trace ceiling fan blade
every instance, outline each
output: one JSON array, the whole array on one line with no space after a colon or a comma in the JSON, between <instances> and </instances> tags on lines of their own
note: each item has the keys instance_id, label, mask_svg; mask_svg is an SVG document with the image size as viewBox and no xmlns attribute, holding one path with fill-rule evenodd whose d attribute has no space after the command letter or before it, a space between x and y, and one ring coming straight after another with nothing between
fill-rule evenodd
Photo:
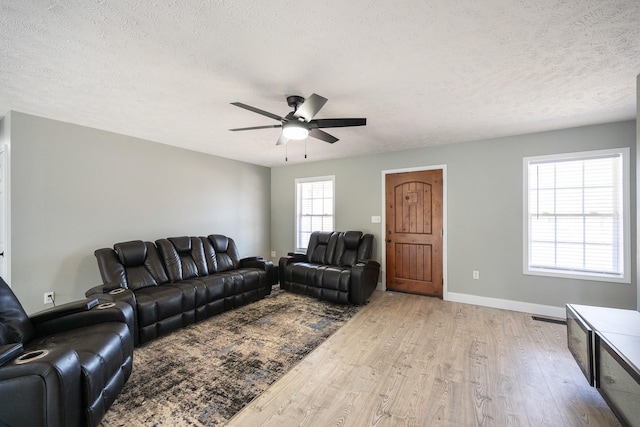
<instances>
[{"instance_id":1,"label":"ceiling fan blade","mask_svg":"<svg viewBox=\"0 0 640 427\"><path fill-rule=\"evenodd\" d=\"M264 126L260 126L248 127L240 128L228 129L231 131L241 131L250 130L265 129L276 128L280 128L283 126L281 125L266 125Z\"/></svg>"},{"instance_id":2,"label":"ceiling fan blade","mask_svg":"<svg viewBox=\"0 0 640 427\"><path fill-rule=\"evenodd\" d=\"M284 119L283 118L277 115L248 105L243 103L237 102L230 103L236 106L253 112L271 118L275 120L281 121Z\"/></svg>"},{"instance_id":3,"label":"ceiling fan blade","mask_svg":"<svg viewBox=\"0 0 640 427\"><path fill-rule=\"evenodd\" d=\"M314 93L305 100L297 109L293 115L298 118L301 117L307 122L311 121L311 120L320 110L324 106L327 101L327 99Z\"/></svg>"},{"instance_id":4,"label":"ceiling fan blade","mask_svg":"<svg viewBox=\"0 0 640 427\"><path fill-rule=\"evenodd\" d=\"M366 126L366 118L344 118L340 119L320 119L312 120L309 124L309 128L330 128L341 127L362 126Z\"/></svg>"},{"instance_id":5,"label":"ceiling fan blade","mask_svg":"<svg viewBox=\"0 0 640 427\"><path fill-rule=\"evenodd\" d=\"M285 137L282 133L277 141L276 145L282 145L286 144L289 140L289 139Z\"/></svg>"},{"instance_id":6,"label":"ceiling fan blade","mask_svg":"<svg viewBox=\"0 0 640 427\"><path fill-rule=\"evenodd\" d=\"M319 129L315 128L316 129L310 129L309 132L309 136L329 143L333 143L339 140L339 139Z\"/></svg>"}]
</instances>

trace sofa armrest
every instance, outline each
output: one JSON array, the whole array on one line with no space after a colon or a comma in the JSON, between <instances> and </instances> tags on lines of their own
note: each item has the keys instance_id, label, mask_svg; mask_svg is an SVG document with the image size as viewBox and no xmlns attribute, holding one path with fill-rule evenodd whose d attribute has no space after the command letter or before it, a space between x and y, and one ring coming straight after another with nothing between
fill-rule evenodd
<instances>
[{"instance_id":1,"label":"sofa armrest","mask_svg":"<svg viewBox=\"0 0 640 427\"><path fill-rule=\"evenodd\" d=\"M38 312L30 316L32 323L36 326L41 323L72 314L73 314L87 311L99 304L98 299L89 299L76 301Z\"/></svg>"},{"instance_id":2,"label":"sofa armrest","mask_svg":"<svg viewBox=\"0 0 640 427\"><path fill-rule=\"evenodd\" d=\"M351 277L349 293L349 299L352 304L361 305L365 304L370 296L376 288L380 270L380 263L372 260L363 260L363 262L359 262L351 268Z\"/></svg>"},{"instance_id":3,"label":"sofa armrest","mask_svg":"<svg viewBox=\"0 0 640 427\"><path fill-rule=\"evenodd\" d=\"M286 260L286 264L288 264L292 262L308 262L307 255L304 253L289 252L287 256L284 256L280 258L280 263L282 263L282 260Z\"/></svg>"},{"instance_id":4,"label":"sofa armrest","mask_svg":"<svg viewBox=\"0 0 640 427\"><path fill-rule=\"evenodd\" d=\"M132 290L120 287L112 288L107 285L100 285L89 289L85 292L85 296L89 298L97 298L100 303L105 302L114 302L121 301L126 302L135 307L135 294Z\"/></svg>"},{"instance_id":5,"label":"sofa armrest","mask_svg":"<svg viewBox=\"0 0 640 427\"><path fill-rule=\"evenodd\" d=\"M86 291L85 293L85 297L89 298L94 297L98 295L104 294L106 291L104 285L99 285L94 287L93 287Z\"/></svg>"},{"instance_id":6,"label":"sofa armrest","mask_svg":"<svg viewBox=\"0 0 640 427\"><path fill-rule=\"evenodd\" d=\"M289 252L287 255L291 257L306 257L306 254L302 252Z\"/></svg>"},{"instance_id":7,"label":"sofa armrest","mask_svg":"<svg viewBox=\"0 0 640 427\"><path fill-rule=\"evenodd\" d=\"M286 277L285 270L288 265L295 262L307 262L308 260L306 254L302 253L297 253L291 252L286 256L281 257L278 264L277 270L278 278L280 285L281 289L287 289L286 281Z\"/></svg>"},{"instance_id":8,"label":"sofa armrest","mask_svg":"<svg viewBox=\"0 0 640 427\"><path fill-rule=\"evenodd\" d=\"M263 258L259 256L249 257L244 258L239 261L239 266L242 268L258 268L266 270L267 266L266 265L271 261L267 261Z\"/></svg>"},{"instance_id":9,"label":"sofa armrest","mask_svg":"<svg viewBox=\"0 0 640 427\"><path fill-rule=\"evenodd\" d=\"M256 257L250 257L241 259L239 264L241 268L258 268L266 272L267 279L269 285L273 285L277 283L277 270L274 266L272 261L263 259L263 258L258 256Z\"/></svg>"},{"instance_id":10,"label":"sofa armrest","mask_svg":"<svg viewBox=\"0 0 640 427\"><path fill-rule=\"evenodd\" d=\"M132 313L132 320L126 320L130 325L131 333L134 338L134 343L136 346L139 342L139 333L137 325L138 310L137 309L137 299L134 291L120 287L112 288L107 285L99 285L88 290L85 295L91 298L97 298L100 303L104 303L111 302L116 303L116 307L122 307L121 304L125 304L131 307Z\"/></svg>"},{"instance_id":11,"label":"sofa armrest","mask_svg":"<svg viewBox=\"0 0 640 427\"><path fill-rule=\"evenodd\" d=\"M89 298L94 297L98 294L105 294L122 289L127 290L118 284L107 283L105 284L99 285L91 288L85 292L85 296Z\"/></svg>"}]
</instances>

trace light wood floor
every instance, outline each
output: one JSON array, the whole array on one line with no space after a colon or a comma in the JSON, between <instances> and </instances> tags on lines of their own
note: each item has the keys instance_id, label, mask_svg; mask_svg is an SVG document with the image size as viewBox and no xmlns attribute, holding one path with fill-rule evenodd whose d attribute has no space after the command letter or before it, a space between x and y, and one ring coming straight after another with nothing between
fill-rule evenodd
<instances>
[{"instance_id":1,"label":"light wood floor","mask_svg":"<svg viewBox=\"0 0 640 427\"><path fill-rule=\"evenodd\" d=\"M376 291L371 301L354 318L232 419L229 426L512 426L615 426L620 425L595 389L589 386L566 347L566 326L532 320L528 314L443 301L438 299L399 293Z\"/></svg>"}]
</instances>

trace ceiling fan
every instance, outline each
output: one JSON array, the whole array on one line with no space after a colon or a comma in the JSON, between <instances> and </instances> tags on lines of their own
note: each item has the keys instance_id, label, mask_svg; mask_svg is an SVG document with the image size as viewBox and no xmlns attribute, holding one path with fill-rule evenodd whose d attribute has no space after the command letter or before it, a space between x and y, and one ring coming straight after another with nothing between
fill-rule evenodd
<instances>
[{"instance_id":1,"label":"ceiling fan","mask_svg":"<svg viewBox=\"0 0 640 427\"><path fill-rule=\"evenodd\" d=\"M282 133L277 142L276 145L286 144L289 140L302 140L309 136L330 143L338 142L337 138L321 130L323 128L361 126L366 125L366 118L317 119L312 119L326 103L327 99L314 93L306 99L300 96L293 95L287 97L287 104L294 110L283 117L277 115L239 102L233 102L231 104L276 120L281 124L229 129L232 131L240 131L273 128L282 128Z\"/></svg>"}]
</instances>

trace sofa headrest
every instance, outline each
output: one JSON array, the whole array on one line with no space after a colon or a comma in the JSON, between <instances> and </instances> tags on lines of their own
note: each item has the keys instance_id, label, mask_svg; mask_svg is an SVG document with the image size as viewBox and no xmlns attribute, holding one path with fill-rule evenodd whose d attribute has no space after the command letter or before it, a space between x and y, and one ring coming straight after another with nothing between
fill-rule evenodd
<instances>
[{"instance_id":1,"label":"sofa headrest","mask_svg":"<svg viewBox=\"0 0 640 427\"><path fill-rule=\"evenodd\" d=\"M187 236L182 236L180 237L172 237L167 240L171 241L175 248L178 253L183 253L192 251L192 245L191 238Z\"/></svg>"},{"instance_id":2,"label":"sofa headrest","mask_svg":"<svg viewBox=\"0 0 640 427\"><path fill-rule=\"evenodd\" d=\"M347 231L344 234L345 249L350 250L354 250L358 249L363 232L359 231Z\"/></svg>"},{"instance_id":3,"label":"sofa headrest","mask_svg":"<svg viewBox=\"0 0 640 427\"><path fill-rule=\"evenodd\" d=\"M114 244L114 249L118 256L121 263L126 267L132 267L144 264L147 256L147 249L145 243L139 240L134 241L124 242Z\"/></svg>"},{"instance_id":4,"label":"sofa headrest","mask_svg":"<svg viewBox=\"0 0 640 427\"><path fill-rule=\"evenodd\" d=\"M323 245L327 245L328 244L330 239L334 232L319 232L317 233L318 239L318 243Z\"/></svg>"},{"instance_id":5,"label":"sofa headrest","mask_svg":"<svg viewBox=\"0 0 640 427\"><path fill-rule=\"evenodd\" d=\"M229 242L229 238L223 235L216 234L207 236L212 243L216 253L223 253L228 251Z\"/></svg>"}]
</instances>

